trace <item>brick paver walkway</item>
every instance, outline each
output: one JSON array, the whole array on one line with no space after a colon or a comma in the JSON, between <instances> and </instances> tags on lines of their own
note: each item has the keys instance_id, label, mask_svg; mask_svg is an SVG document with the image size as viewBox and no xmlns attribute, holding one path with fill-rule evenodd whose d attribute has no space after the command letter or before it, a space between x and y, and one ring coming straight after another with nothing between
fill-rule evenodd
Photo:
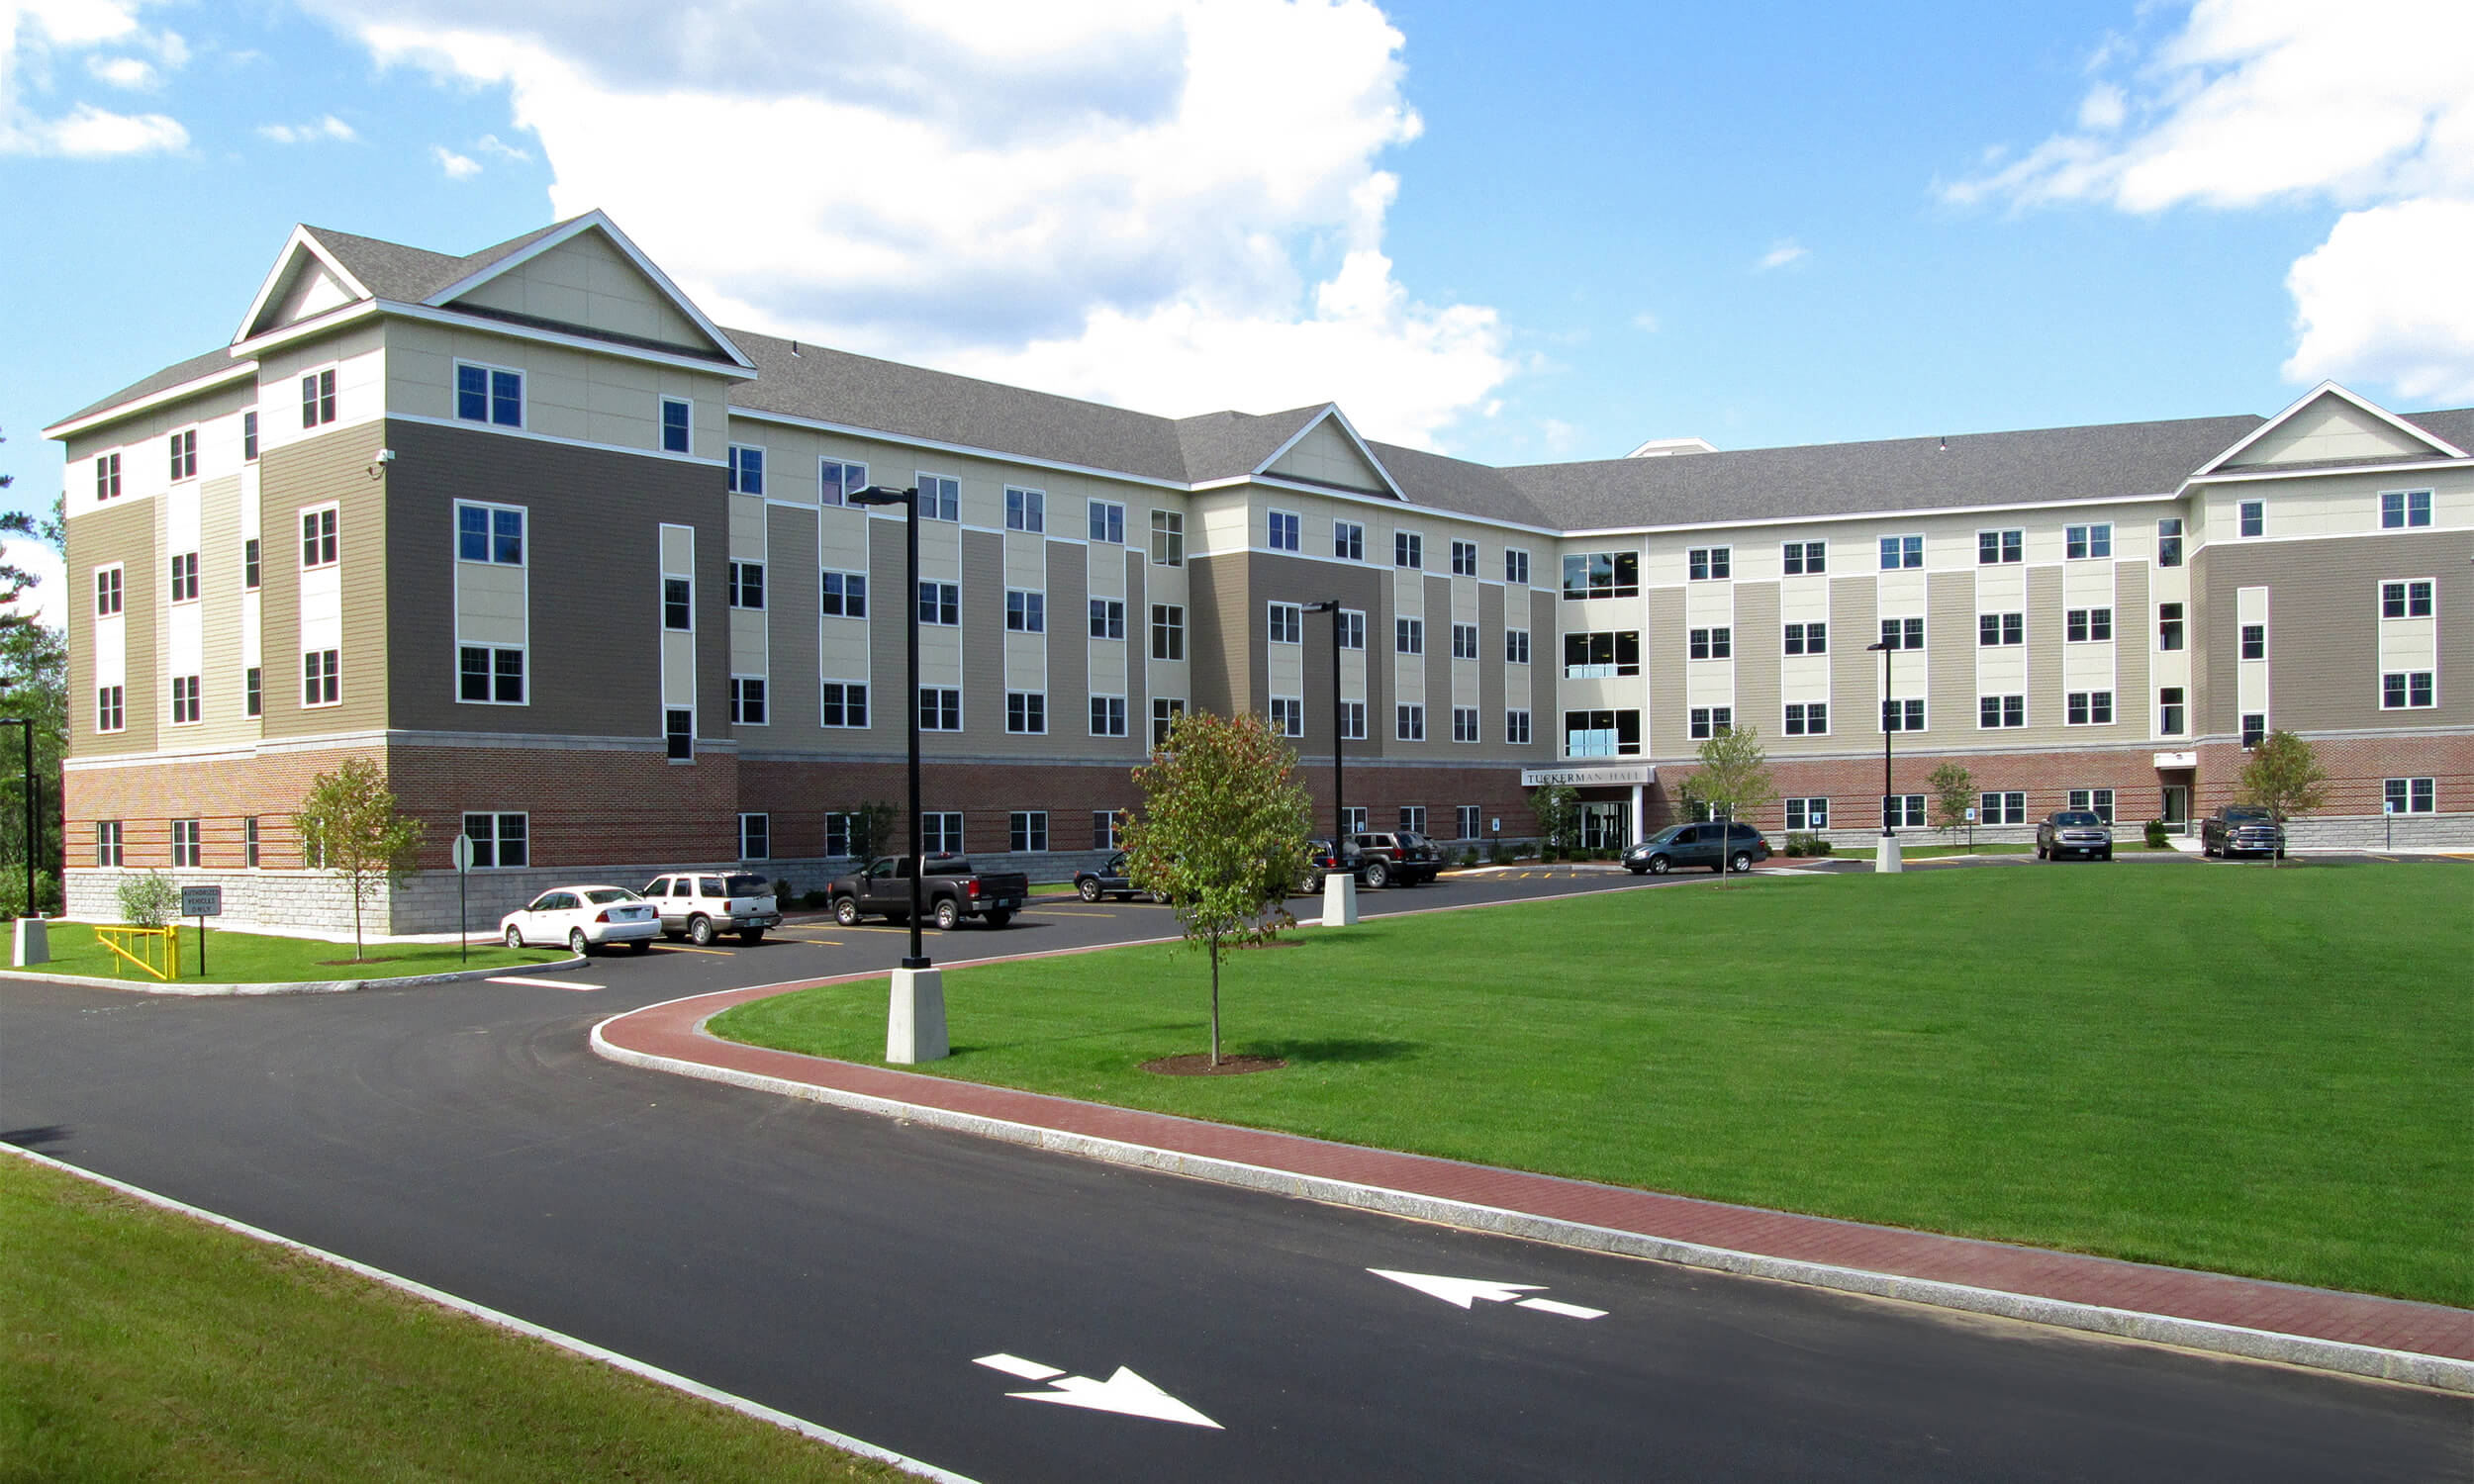
<instances>
[{"instance_id":1,"label":"brick paver walkway","mask_svg":"<svg viewBox=\"0 0 2474 1484\"><path fill-rule=\"evenodd\" d=\"M806 986L771 985L705 995L638 1010L604 1024L602 1038L623 1050L1051 1130L1775 1257L2474 1362L2474 1311L1740 1206L1242 1128L734 1044L699 1033L701 1021L732 1005Z\"/></svg>"}]
</instances>

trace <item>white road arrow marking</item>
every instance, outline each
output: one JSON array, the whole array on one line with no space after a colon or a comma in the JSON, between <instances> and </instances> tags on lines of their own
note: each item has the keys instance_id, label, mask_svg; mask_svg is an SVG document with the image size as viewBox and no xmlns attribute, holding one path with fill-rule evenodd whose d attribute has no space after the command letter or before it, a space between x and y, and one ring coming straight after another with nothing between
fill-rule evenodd
<instances>
[{"instance_id":1,"label":"white road arrow marking","mask_svg":"<svg viewBox=\"0 0 2474 1484\"><path fill-rule=\"evenodd\" d=\"M1579 1319L1603 1318L1607 1312L1544 1299L1518 1297L1522 1294L1540 1290L1546 1285L1522 1284L1369 1268L1369 1272L1467 1309L1473 1309L1475 1301L1515 1302L1518 1306Z\"/></svg>"},{"instance_id":2,"label":"white road arrow marking","mask_svg":"<svg viewBox=\"0 0 2474 1484\"><path fill-rule=\"evenodd\" d=\"M976 1363L1036 1382L1053 1379L1051 1391L1006 1393L1012 1397L1222 1430L1218 1423L1165 1392L1130 1369L1121 1366L1105 1381L1065 1373L1055 1367L1003 1353L977 1358Z\"/></svg>"}]
</instances>

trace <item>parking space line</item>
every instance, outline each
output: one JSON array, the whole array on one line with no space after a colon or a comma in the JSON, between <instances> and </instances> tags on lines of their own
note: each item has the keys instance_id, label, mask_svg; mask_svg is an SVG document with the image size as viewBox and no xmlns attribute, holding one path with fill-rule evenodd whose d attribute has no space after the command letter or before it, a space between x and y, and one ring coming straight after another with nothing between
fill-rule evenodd
<instances>
[{"instance_id":1,"label":"parking space line","mask_svg":"<svg viewBox=\"0 0 2474 1484\"><path fill-rule=\"evenodd\" d=\"M659 952L681 952L728 957L733 955L733 951L729 951L673 944L654 944L653 951Z\"/></svg>"}]
</instances>

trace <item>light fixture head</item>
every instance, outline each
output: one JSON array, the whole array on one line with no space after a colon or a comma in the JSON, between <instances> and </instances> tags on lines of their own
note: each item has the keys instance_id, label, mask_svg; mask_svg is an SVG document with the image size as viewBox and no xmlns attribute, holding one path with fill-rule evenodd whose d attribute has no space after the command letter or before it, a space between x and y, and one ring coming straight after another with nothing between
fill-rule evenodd
<instances>
[{"instance_id":1,"label":"light fixture head","mask_svg":"<svg viewBox=\"0 0 2474 1484\"><path fill-rule=\"evenodd\" d=\"M845 496L846 503L854 506L871 507L908 505L915 497L915 489L898 489L888 486L872 485Z\"/></svg>"}]
</instances>

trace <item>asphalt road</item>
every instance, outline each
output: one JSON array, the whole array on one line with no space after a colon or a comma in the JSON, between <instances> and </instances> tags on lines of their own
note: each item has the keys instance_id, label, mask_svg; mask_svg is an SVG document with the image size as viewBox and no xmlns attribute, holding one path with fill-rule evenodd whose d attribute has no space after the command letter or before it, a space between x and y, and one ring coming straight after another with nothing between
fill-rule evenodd
<instances>
[{"instance_id":1,"label":"asphalt road","mask_svg":"<svg viewBox=\"0 0 2474 1484\"><path fill-rule=\"evenodd\" d=\"M330 996L188 1001L22 982L0 984L0 1138L398 1272L982 1480L2291 1479L2474 1479L2474 1401L1465 1233L1119 1168L599 1062L585 1046L589 1025L614 1011L704 989L889 965L902 938L819 926L753 948L595 961L573 990L482 983ZM938 960L1165 933L1156 907L1077 904L932 942ZM1056 1388L973 1362L999 1353L1101 1383L1125 1366L1217 1428L1016 1399ZM1627 877L1536 876L1369 894L1373 911L1636 884ZM1597 1319L1480 1299L1468 1310L1368 1272L1371 1267L1539 1286L1523 1295L1605 1313Z\"/></svg>"}]
</instances>

